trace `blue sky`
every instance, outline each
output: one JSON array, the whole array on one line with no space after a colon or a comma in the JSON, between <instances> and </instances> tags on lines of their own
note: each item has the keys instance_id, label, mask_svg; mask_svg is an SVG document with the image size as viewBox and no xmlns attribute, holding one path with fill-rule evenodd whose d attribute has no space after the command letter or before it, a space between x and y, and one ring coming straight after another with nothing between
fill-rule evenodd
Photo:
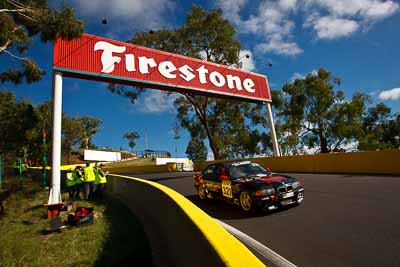
<instances>
[{"instance_id":1,"label":"blue sky","mask_svg":"<svg viewBox=\"0 0 400 267\"><path fill-rule=\"evenodd\" d=\"M85 22L85 32L124 41L130 38L137 31L176 27L184 23L185 15L194 3L210 10L219 7L223 9L224 15L237 30L243 49L242 55L249 54L250 58L243 61L243 67L249 70L268 75L272 89L281 89L284 83L323 67L342 79L341 87L349 98L356 91L368 93L374 98L374 103L383 102L392 108L393 112L400 112L400 7L397 1L365 0L350 1L346 0L292 0L270 1L230 0L220 1L126 0L100 0L82 1L75 0L66 2L76 8L77 16ZM149 148L168 150L174 154L177 146L179 156L183 156L189 137L185 131L179 140L174 140L171 130L174 124L176 115L172 104L175 96L167 96L159 91L151 90L142 95L135 105L131 105L128 100L107 91L106 84L65 78L63 82L63 110L71 116L91 115L103 119L103 125L93 141L100 147L105 146L128 148L126 141L122 139L122 135L129 130L136 130L143 136L138 140L136 150L145 149L144 133L147 132ZM36 41L29 53L47 73L40 82L32 85L23 84L18 86L7 84L0 85L0 89L11 89L21 98L26 98L36 103L51 99L52 45L40 43ZM0 71L17 62L12 60L4 53L0 58ZM108 19L108 25L100 24L103 17ZM63 1L52 1L52 5L61 5ZM273 67L266 66L270 61Z\"/></svg>"}]
</instances>

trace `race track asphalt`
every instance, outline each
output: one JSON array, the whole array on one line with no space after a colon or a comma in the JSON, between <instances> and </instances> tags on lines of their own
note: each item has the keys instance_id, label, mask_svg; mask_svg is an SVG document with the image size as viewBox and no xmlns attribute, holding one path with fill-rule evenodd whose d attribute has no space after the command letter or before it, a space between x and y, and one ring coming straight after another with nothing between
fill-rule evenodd
<instances>
[{"instance_id":1,"label":"race track asphalt","mask_svg":"<svg viewBox=\"0 0 400 267\"><path fill-rule=\"evenodd\" d=\"M164 174L131 174L131 176L140 177L156 181L169 187L181 193L211 216L227 223L257 240L298 266L400 266L400 176L357 175L335 174L289 174L301 181L305 189L305 202L299 206L278 211L266 216L255 214L245 214L238 207L215 201L201 201L197 196L193 184L193 175L189 173L166 173ZM270 261L261 259L266 263Z\"/></svg>"}]
</instances>

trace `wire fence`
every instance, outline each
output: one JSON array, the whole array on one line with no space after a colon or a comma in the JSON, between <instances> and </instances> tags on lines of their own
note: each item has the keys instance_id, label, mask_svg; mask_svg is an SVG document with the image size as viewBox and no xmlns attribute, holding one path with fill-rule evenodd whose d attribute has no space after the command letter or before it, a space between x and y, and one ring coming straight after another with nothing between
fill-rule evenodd
<instances>
[{"instance_id":1,"label":"wire fence","mask_svg":"<svg viewBox=\"0 0 400 267\"><path fill-rule=\"evenodd\" d=\"M45 188L49 183L49 175L48 171L46 167L49 163L47 159L47 155L42 155L42 159L33 161L29 154L24 153L13 150L0 150L0 188L2 188L3 184L9 179L17 177L21 186L25 178L34 179L41 181L42 187ZM32 166L43 167L38 169L33 172L28 169Z\"/></svg>"}]
</instances>

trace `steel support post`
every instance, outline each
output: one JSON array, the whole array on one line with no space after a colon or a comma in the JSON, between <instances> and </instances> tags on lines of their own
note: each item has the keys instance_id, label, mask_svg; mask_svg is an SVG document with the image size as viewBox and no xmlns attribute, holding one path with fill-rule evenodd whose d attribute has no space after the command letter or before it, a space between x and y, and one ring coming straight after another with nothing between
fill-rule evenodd
<instances>
[{"instance_id":1,"label":"steel support post","mask_svg":"<svg viewBox=\"0 0 400 267\"><path fill-rule=\"evenodd\" d=\"M61 195L61 181L60 177L61 153L61 138L62 116L62 73L58 72L53 72L53 116L52 155L52 186L50 191L49 202L48 204L51 205L58 204L62 202Z\"/></svg>"},{"instance_id":2,"label":"steel support post","mask_svg":"<svg viewBox=\"0 0 400 267\"><path fill-rule=\"evenodd\" d=\"M273 152L274 156L281 156L279 147L276 134L274 122L272 113L271 106L269 102L267 102L266 105L266 111L268 119L269 126L270 130L272 143L273 147Z\"/></svg>"}]
</instances>

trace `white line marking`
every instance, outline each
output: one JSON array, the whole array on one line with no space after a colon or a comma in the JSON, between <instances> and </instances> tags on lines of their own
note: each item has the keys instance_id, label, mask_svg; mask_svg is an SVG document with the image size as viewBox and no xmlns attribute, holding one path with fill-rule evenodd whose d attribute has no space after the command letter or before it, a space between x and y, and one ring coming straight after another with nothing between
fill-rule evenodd
<instances>
[{"instance_id":1,"label":"white line marking","mask_svg":"<svg viewBox=\"0 0 400 267\"><path fill-rule=\"evenodd\" d=\"M264 257L269 260L277 266L280 267L297 267L296 265L289 261L284 258L272 250L256 240L246 234L231 226L217 219L214 219L229 232L236 237L241 241L258 252L259 253Z\"/></svg>"}]
</instances>

